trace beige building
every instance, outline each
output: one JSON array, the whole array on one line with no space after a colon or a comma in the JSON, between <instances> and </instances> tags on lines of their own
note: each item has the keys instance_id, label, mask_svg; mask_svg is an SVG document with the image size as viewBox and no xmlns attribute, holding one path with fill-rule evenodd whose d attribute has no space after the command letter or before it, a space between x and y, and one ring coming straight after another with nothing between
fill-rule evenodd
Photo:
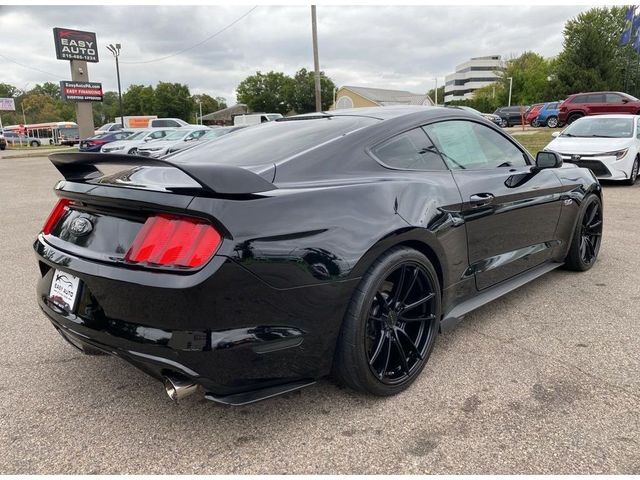
<instances>
[{"instance_id":1,"label":"beige building","mask_svg":"<svg viewBox=\"0 0 640 480\"><path fill-rule=\"evenodd\" d=\"M365 87L347 86L343 86L336 91L335 102L331 109L338 109L368 107L395 105L424 105L431 106L435 104L428 95L399 90L382 89Z\"/></svg>"}]
</instances>

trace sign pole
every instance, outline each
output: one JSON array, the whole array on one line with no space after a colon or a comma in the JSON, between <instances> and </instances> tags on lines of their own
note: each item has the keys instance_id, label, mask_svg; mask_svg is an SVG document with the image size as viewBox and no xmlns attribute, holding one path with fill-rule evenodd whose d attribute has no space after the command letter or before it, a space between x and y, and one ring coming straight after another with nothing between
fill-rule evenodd
<instances>
[{"instance_id":1,"label":"sign pole","mask_svg":"<svg viewBox=\"0 0 640 480\"><path fill-rule=\"evenodd\" d=\"M79 134L81 139L85 139L94 135L95 130L93 116L92 106L91 102L76 102L76 116L79 127ZM70 60L71 74L72 81L81 82L88 82L89 80L87 66L87 62L79 60Z\"/></svg>"}]
</instances>

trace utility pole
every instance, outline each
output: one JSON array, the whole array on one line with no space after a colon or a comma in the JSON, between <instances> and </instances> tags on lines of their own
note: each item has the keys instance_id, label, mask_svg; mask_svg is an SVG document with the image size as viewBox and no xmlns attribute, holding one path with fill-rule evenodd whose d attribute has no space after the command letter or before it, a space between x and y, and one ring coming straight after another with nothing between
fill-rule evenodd
<instances>
[{"instance_id":1,"label":"utility pole","mask_svg":"<svg viewBox=\"0 0 640 480\"><path fill-rule=\"evenodd\" d=\"M122 99L121 88L120 76L119 69L119 62L118 58L120 53L121 45L119 43L114 46L113 44L108 45L106 48L114 55L115 59L117 76L118 90L119 101L120 121L121 126L124 128L124 120Z\"/></svg>"},{"instance_id":2,"label":"utility pole","mask_svg":"<svg viewBox=\"0 0 640 480\"><path fill-rule=\"evenodd\" d=\"M509 89L508 104L509 108L511 105L512 89L513 77L508 77L509 82L510 80Z\"/></svg>"},{"instance_id":3,"label":"utility pole","mask_svg":"<svg viewBox=\"0 0 640 480\"><path fill-rule=\"evenodd\" d=\"M316 9L316 5L311 5L312 27L313 52L314 58L315 84L315 95L316 111L319 112L322 110L321 97L321 91L320 72L318 51L317 30Z\"/></svg>"},{"instance_id":4,"label":"utility pole","mask_svg":"<svg viewBox=\"0 0 640 480\"><path fill-rule=\"evenodd\" d=\"M435 106L438 106L438 87L437 76L435 79Z\"/></svg>"}]
</instances>

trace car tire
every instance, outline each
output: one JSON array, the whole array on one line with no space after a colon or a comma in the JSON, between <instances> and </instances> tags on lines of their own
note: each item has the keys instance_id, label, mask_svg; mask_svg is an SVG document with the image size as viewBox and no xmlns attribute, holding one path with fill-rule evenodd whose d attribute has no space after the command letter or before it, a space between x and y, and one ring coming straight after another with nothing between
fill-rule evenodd
<instances>
[{"instance_id":1,"label":"car tire","mask_svg":"<svg viewBox=\"0 0 640 480\"><path fill-rule=\"evenodd\" d=\"M509 125L508 121L504 118L502 118L500 124L500 125L502 128L506 128L510 126Z\"/></svg>"},{"instance_id":2,"label":"car tire","mask_svg":"<svg viewBox=\"0 0 640 480\"><path fill-rule=\"evenodd\" d=\"M577 221L570 247L565 261L565 265L569 270L578 271L585 271L590 269L594 265L598 255L602 237L603 219L602 203L599 197L594 194L589 194L583 202Z\"/></svg>"},{"instance_id":3,"label":"car tire","mask_svg":"<svg viewBox=\"0 0 640 480\"><path fill-rule=\"evenodd\" d=\"M333 376L340 383L358 391L379 396L394 395L408 388L418 376L428 361L437 335L441 313L441 291L436 271L426 256L416 250L405 247L394 247L379 257L363 276L350 301L338 339L333 367Z\"/></svg>"},{"instance_id":4,"label":"car tire","mask_svg":"<svg viewBox=\"0 0 640 480\"><path fill-rule=\"evenodd\" d=\"M547 120L547 127L551 128L555 128L558 127L558 118L555 116L550 116Z\"/></svg>"},{"instance_id":5,"label":"car tire","mask_svg":"<svg viewBox=\"0 0 640 480\"><path fill-rule=\"evenodd\" d=\"M575 113L570 115L569 115L567 119L567 125L569 125L578 119L584 116L583 114L579 113Z\"/></svg>"},{"instance_id":6,"label":"car tire","mask_svg":"<svg viewBox=\"0 0 640 480\"><path fill-rule=\"evenodd\" d=\"M34 140L35 141L31 141L30 144L31 147L36 147L40 146L39 142L38 142Z\"/></svg>"},{"instance_id":7,"label":"car tire","mask_svg":"<svg viewBox=\"0 0 640 480\"><path fill-rule=\"evenodd\" d=\"M531 127L536 128L540 126L538 121L537 117L533 119L530 124Z\"/></svg>"},{"instance_id":8,"label":"car tire","mask_svg":"<svg viewBox=\"0 0 640 480\"><path fill-rule=\"evenodd\" d=\"M138 154L138 150L137 148L133 148L128 151L129 156L130 155L136 155Z\"/></svg>"},{"instance_id":9,"label":"car tire","mask_svg":"<svg viewBox=\"0 0 640 480\"><path fill-rule=\"evenodd\" d=\"M625 181L626 186L627 185L632 186L636 183L638 175L638 171L640 166L639 163L639 156L636 156L630 174L630 178Z\"/></svg>"}]
</instances>

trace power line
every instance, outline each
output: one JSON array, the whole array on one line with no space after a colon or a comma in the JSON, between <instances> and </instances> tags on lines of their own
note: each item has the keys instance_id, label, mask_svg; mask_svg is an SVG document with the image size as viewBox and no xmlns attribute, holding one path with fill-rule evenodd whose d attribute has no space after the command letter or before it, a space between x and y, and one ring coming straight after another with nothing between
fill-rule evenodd
<instances>
[{"instance_id":1,"label":"power line","mask_svg":"<svg viewBox=\"0 0 640 480\"><path fill-rule=\"evenodd\" d=\"M149 60L141 61L122 61L119 63L126 64L145 64L152 63L165 60L169 58L173 57L190 50L203 44L214 38L227 30L246 17L259 7L256 5L248 11L238 18L220 30L209 36L203 40L191 46L166 56L161 57Z\"/></svg>"},{"instance_id":2,"label":"power line","mask_svg":"<svg viewBox=\"0 0 640 480\"><path fill-rule=\"evenodd\" d=\"M6 56L0 53L0 57L3 58L8 61L27 69L33 70L38 72L43 73L52 78L54 78L58 80L60 77L59 75L56 75L37 68L26 65L25 65Z\"/></svg>"}]
</instances>

